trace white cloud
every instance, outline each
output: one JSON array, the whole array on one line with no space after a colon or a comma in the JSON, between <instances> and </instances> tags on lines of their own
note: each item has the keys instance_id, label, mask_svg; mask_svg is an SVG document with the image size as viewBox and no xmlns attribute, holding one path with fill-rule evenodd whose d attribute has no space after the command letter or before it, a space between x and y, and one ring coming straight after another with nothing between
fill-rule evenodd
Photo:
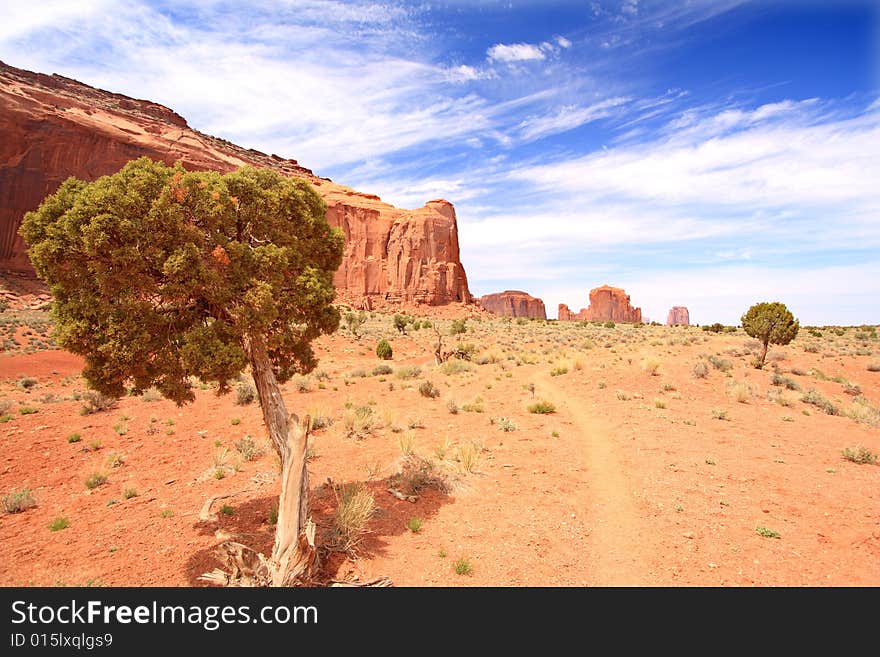
<instances>
[{"instance_id":1,"label":"white cloud","mask_svg":"<svg viewBox=\"0 0 880 657\"><path fill-rule=\"evenodd\" d=\"M816 101L778 103L748 112L730 108L713 115L677 121L668 137L648 143L619 147L553 164L528 167L512 172L512 178L533 181L544 189L566 190L584 197L614 196L672 204L692 203L713 206L779 206L852 202L860 206L880 207L880 161L875 150L864 146L880 143L880 112L870 111L854 118L817 123L811 111Z\"/></svg>"},{"instance_id":2,"label":"white cloud","mask_svg":"<svg viewBox=\"0 0 880 657\"><path fill-rule=\"evenodd\" d=\"M572 46L572 42L568 39L562 36L557 36L555 40L560 47L564 49L570 48Z\"/></svg>"},{"instance_id":3,"label":"white cloud","mask_svg":"<svg viewBox=\"0 0 880 657\"><path fill-rule=\"evenodd\" d=\"M546 56L544 50L540 47L532 44L522 43L515 43L513 44L497 44L490 47L487 51L487 57L489 61L495 61L505 63L538 60L544 60Z\"/></svg>"},{"instance_id":4,"label":"white cloud","mask_svg":"<svg viewBox=\"0 0 880 657\"><path fill-rule=\"evenodd\" d=\"M615 108L627 103L629 99L621 97L615 97L584 107L569 105L561 107L554 114L527 118L519 124L520 138L525 141L529 141L539 138L573 129L590 122L612 115Z\"/></svg>"}]
</instances>

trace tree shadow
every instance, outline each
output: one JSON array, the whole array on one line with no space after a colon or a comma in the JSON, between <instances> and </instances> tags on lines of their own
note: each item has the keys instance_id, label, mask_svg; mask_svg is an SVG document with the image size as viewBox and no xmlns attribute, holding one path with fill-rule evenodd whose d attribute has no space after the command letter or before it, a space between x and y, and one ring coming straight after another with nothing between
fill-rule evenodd
<instances>
[{"instance_id":1,"label":"tree shadow","mask_svg":"<svg viewBox=\"0 0 880 657\"><path fill-rule=\"evenodd\" d=\"M395 474L384 479L344 483L363 486L373 494L376 506L375 511L367 526L367 531L359 540L353 553L339 551L333 548L333 525L337 505L336 484L329 480L312 488L310 502L312 519L316 526L316 542L321 558L319 580L329 581L335 578L345 564L355 559L369 559L386 554L390 538L410 531L407 525L411 518L416 517L424 521L435 515L441 507L455 501L448 493L431 486L422 489L414 502L399 499L387 491L399 483ZM233 509L230 516L219 511L224 505L219 503L214 509L217 520L197 521L193 526L200 535L217 535L217 540L212 546L199 550L190 556L185 567L186 578L191 586L213 586L197 577L223 565L215 554L216 548L227 540L237 541L265 555L271 554L274 542L275 526L269 519L270 511L277 507L278 495L263 495L235 504L235 498L222 501Z\"/></svg>"}]
</instances>

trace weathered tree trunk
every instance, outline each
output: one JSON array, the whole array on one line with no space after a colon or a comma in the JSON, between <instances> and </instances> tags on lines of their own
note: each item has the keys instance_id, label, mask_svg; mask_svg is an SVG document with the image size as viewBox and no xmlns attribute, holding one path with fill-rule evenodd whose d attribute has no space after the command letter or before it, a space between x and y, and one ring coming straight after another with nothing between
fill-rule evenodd
<instances>
[{"instance_id":1,"label":"weathered tree trunk","mask_svg":"<svg viewBox=\"0 0 880 657\"><path fill-rule=\"evenodd\" d=\"M248 342L253 377L257 390L265 424L271 440L280 458L282 469L282 484L279 502L275 541L271 559L267 562L269 583L274 586L287 586L307 581L316 562L316 551L314 545L314 527L309 518L308 491L308 478L306 466L306 455L308 439L308 417L301 425L295 416L289 416L274 374L263 337L258 335L251 335Z\"/></svg>"},{"instance_id":2,"label":"weathered tree trunk","mask_svg":"<svg viewBox=\"0 0 880 657\"><path fill-rule=\"evenodd\" d=\"M762 341L762 350L760 358L757 364L757 369L762 369L765 362L766 357L768 350L769 341Z\"/></svg>"}]
</instances>

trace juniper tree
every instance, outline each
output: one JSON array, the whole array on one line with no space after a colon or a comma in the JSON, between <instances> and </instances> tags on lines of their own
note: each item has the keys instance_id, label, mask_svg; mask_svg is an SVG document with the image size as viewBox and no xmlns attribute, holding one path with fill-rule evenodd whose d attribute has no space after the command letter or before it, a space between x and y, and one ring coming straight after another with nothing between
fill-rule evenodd
<instances>
[{"instance_id":1,"label":"juniper tree","mask_svg":"<svg viewBox=\"0 0 880 657\"><path fill-rule=\"evenodd\" d=\"M779 302L763 302L754 305L742 316L741 321L743 328L748 335L759 340L762 345L762 351L754 365L759 369L763 368L768 348L768 344L787 345L796 337L799 329L799 323L785 305Z\"/></svg>"},{"instance_id":2,"label":"juniper tree","mask_svg":"<svg viewBox=\"0 0 880 657\"><path fill-rule=\"evenodd\" d=\"M307 558L301 545L308 515L305 457L308 437L295 415L289 417L278 386L296 373L307 373L317 365L311 340L337 329L340 315L332 304L335 292L332 280L342 258L343 234L325 222L326 206L308 182L284 177L270 170L245 167L231 173L187 172L179 163L172 167L143 158L126 164L119 172L88 183L70 177L34 211L27 214L20 230L37 273L48 285L54 298L55 339L62 347L85 358L84 376L90 387L108 395L139 394L152 387L179 405L194 400L193 379L215 383L223 394L250 364L266 428L282 465L282 488L275 548L261 583L288 584L297 578L295 562Z\"/></svg>"}]
</instances>

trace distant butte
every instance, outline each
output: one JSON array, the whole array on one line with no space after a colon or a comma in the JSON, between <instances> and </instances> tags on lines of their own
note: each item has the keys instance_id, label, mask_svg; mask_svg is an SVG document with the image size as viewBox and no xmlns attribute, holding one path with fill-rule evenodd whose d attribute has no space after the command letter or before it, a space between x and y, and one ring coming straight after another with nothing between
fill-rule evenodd
<instances>
[{"instance_id":1,"label":"distant butte","mask_svg":"<svg viewBox=\"0 0 880 657\"><path fill-rule=\"evenodd\" d=\"M452 203L436 199L415 210L400 209L381 201L377 195L362 193L320 177L294 160L245 148L192 129L180 115L159 104L97 89L65 77L29 72L0 63L0 207L0 270L34 274L18 231L24 213L34 209L70 175L90 181L119 170L127 161L145 156L171 164L179 159L187 169L229 172L243 165L266 167L311 182L328 205L327 222L344 230L347 239L343 261L334 279L338 301L362 308L473 303L460 257L456 214Z\"/></svg>"},{"instance_id":2,"label":"distant butte","mask_svg":"<svg viewBox=\"0 0 880 657\"><path fill-rule=\"evenodd\" d=\"M593 289L589 292L589 305L587 309L582 309L577 313L573 313L566 304L559 304L558 311L558 320L563 321L610 321L626 323L640 323L642 319L641 309L633 307L630 302L630 297L623 289L604 285Z\"/></svg>"},{"instance_id":3,"label":"distant butte","mask_svg":"<svg viewBox=\"0 0 880 657\"><path fill-rule=\"evenodd\" d=\"M687 308L683 306L673 306L668 313L666 322L669 326L680 325L689 326L689 312Z\"/></svg>"},{"instance_id":4,"label":"distant butte","mask_svg":"<svg viewBox=\"0 0 880 657\"><path fill-rule=\"evenodd\" d=\"M490 294L480 297L479 302L483 308L499 316L547 319L544 302L540 298L536 298L522 291L509 290L503 292Z\"/></svg>"}]
</instances>

